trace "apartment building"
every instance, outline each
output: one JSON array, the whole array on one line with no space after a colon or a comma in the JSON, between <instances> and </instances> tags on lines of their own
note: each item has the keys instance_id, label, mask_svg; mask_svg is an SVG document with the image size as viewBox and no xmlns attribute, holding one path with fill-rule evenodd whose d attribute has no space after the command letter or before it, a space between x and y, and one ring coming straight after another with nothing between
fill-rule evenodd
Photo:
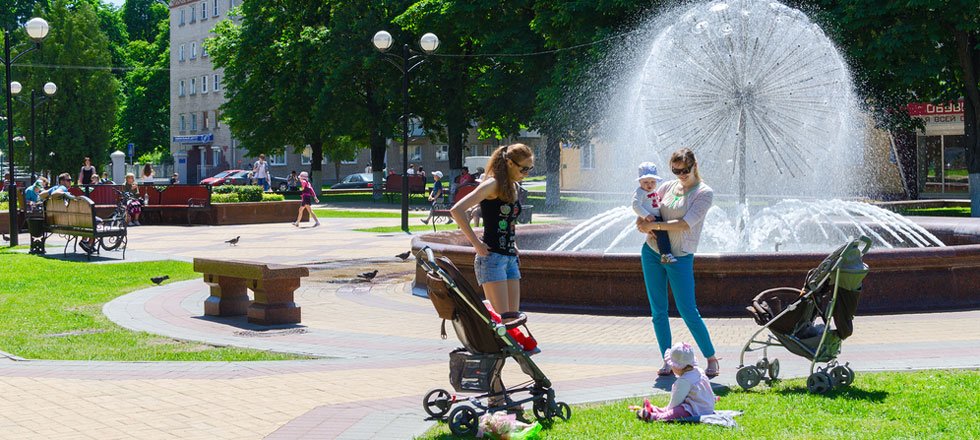
<instances>
[{"instance_id":1,"label":"apartment building","mask_svg":"<svg viewBox=\"0 0 980 440\"><path fill-rule=\"evenodd\" d=\"M212 31L218 22L226 18L229 10L242 0L173 0L170 4L170 67L171 71L170 84L171 107L170 111L171 151L181 183L194 183L221 170L237 166L244 161L229 130L221 124L219 106L225 102L222 90L222 70L214 67L204 45L205 40L213 35Z\"/></svg>"}]
</instances>

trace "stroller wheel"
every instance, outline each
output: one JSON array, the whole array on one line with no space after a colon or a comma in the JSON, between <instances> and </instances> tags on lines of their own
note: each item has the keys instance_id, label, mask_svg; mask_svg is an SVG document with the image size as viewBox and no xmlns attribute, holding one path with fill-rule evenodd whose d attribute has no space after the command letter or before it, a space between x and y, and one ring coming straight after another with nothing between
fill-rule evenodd
<instances>
[{"instance_id":1,"label":"stroller wheel","mask_svg":"<svg viewBox=\"0 0 980 440\"><path fill-rule=\"evenodd\" d=\"M476 435L478 431L479 421L475 410L469 406L458 406L449 413L449 426L451 431L454 435L459 437L464 436L472 436Z\"/></svg>"},{"instance_id":2,"label":"stroller wheel","mask_svg":"<svg viewBox=\"0 0 980 440\"><path fill-rule=\"evenodd\" d=\"M778 359L773 359L770 363L768 367L769 380L776 380L778 377L780 371L780 367Z\"/></svg>"},{"instance_id":3,"label":"stroller wheel","mask_svg":"<svg viewBox=\"0 0 980 440\"><path fill-rule=\"evenodd\" d=\"M761 382L762 375L761 371L755 365L750 365L739 368L736 374L736 380L739 386L746 390L753 388Z\"/></svg>"},{"instance_id":4,"label":"stroller wheel","mask_svg":"<svg viewBox=\"0 0 980 440\"><path fill-rule=\"evenodd\" d=\"M854 371L847 366L835 366L830 372L833 382L835 386L848 386L853 383L854 375Z\"/></svg>"},{"instance_id":5,"label":"stroller wheel","mask_svg":"<svg viewBox=\"0 0 980 440\"><path fill-rule=\"evenodd\" d=\"M817 394L822 394L830 391L833 387L831 376L823 372L816 372L809 376L807 380L807 387L810 392Z\"/></svg>"},{"instance_id":6,"label":"stroller wheel","mask_svg":"<svg viewBox=\"0 0 980 440\"><path fill-rule=\"evenodd\" d=\"M447 413L448 413L452 404L452 399L450 394L448 391L441 389L435 389L428 392L423 399L423 409L431 416L438 419L443 417Z\"/></svg>"},{"instance_id":7,"label":"stroller wheel","mask_svg":"<svg viewBox=\"0 0 980 440\"><path fill-rule=\"evenodd\" d=\"M565 421L569 420L571 416L571 408L567 403L563 402L557 402L555 410L555 415Z\"/></svg>"},{"instance_id":8,"label":"stroller wheel","mask_svg":"<svg viewBox=\"0 0 980 440\"><path fill-rule=\"evenodd\" d=\"M532 407L533 413L536 419L541 420L550 420L553 416L553 415L549 407L550 407L548 399L544 398L533 401Z\"/></svg>"}]
</instances>

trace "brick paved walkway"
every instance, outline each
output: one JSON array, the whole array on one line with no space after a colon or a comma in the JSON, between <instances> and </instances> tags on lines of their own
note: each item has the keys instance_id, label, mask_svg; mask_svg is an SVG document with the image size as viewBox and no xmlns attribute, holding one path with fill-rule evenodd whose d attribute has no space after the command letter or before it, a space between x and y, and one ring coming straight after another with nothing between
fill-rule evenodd
<instances>
[{"instance_id":1,"label":"brick paved walkway","mask_svg":"<svg viewBox=\"0 0 980 440\"><path fill-rule=\"evenodd\" d=\"M344 231L350 227L387 221L330 219L321 229L298 231L287 225L210 228L134 228L133 251L146 256L165 254L186 259L197 255L305 263L332 261L306 279L295 300L303 309L303 325L270 329L247 324L243 319L201 317L207 289L200 280L172 283L135 292L104 305L106 316L127 328L191 340L320 356L320 360L261 362L105 362L16 360L0 355L0 438L191 439L409 438L428 429L420 404L423 393L434 387L448 388L448 352L459 345L453 335L439 339L439 321L427 300L409 295L407 280L414 263L399 263L389 256L408 248L408 237L397 233L386 237ZM654 380L658 356L649 318L532 313L531 324L545 351L534 359L554 383L559 398L572 403L612 399L662 392L670 382ZM857 317L855 335L846 341L840 360L851 362L859 377L865 371L960 367L980 368L980 311L948 313ZM707 324L722 360L723 374L714 382L733 386L739 347L758 327L748 319L707 319ZM808 363L779 349L772 352L782 363L783 377L806 375ZM381 270L378 283L351 283L352 274L373 267ZM505 369L505 383L517 383L526 379L511 361ZM676 340L691 340L681 321L672 320ZM220 242L235 235L244 236L237 250Z\"/></svg>"}]
</instances>

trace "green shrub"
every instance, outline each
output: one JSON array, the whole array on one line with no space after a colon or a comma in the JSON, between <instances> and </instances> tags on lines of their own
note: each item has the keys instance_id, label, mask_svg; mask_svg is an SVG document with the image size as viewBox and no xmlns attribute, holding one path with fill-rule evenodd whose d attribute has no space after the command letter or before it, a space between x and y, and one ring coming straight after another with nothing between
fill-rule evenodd
<instances>
[{"instance_id":1,"label":"green shrub","mask_svg":"<svg viewBox=\"0 0 980 440\"><path fill-rule=\"evenodd\" d=\"M0 202L0 212L4 212L9 211L9 204L6 202Z\"/></svg>"},{"instance_id":2,"label":"green shrub","mask_svg":"<svg viewBox=\"0 0 980 440\"><path fill-rule=\"evenodd\" d=\"M262 202L283 201L284 199L284 195L282 194L263 193L262 196Z\"/></svg>"},{"instance_id":3,"label":"green shrub","mask_svg":"<svg viewBox=\"0 0 980 440\"><path fill-rule=\"evenodd\" d=\"M261 186L251 185L247 185L245 186L236 186L235 192L238 194L240 202L261 202L264 190Z\"/></svg>"},{"instance_id":4,"label":"green shrub","mask_svg":"<svg viewBox=\"0 0 980 440\"><path fill-rule=\"evenodd\" d=\"M239 194L235 193L228 194L212 194L211 199L211 203L235 203L239 202Z\"/></svg>"},{"instance_id":5,"label":"green shrub","mask_svg":"<svg viewBox=\"0 0 980 440\"><path fill-rule=\"evenodd\" d=\"M212 187L212 194L228 194L236 192L235 189L236 187L232 185L222 185L220 186Z\"/></svg>"}]
</instances>

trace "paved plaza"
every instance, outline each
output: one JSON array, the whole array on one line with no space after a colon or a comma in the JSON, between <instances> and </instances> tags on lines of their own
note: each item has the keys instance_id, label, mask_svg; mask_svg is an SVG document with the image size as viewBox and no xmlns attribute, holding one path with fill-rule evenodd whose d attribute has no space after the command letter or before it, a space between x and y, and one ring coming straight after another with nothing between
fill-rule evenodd
<instances>
[{"instance_id":1,"label":"paved plaza","mask_svg":"<svg viewBox=\"0 0 980 440\"><path fill-rule=\"evenodd\" d=\"M104 306L103 311L113 321L124 327L181 339L310 355L319 359L272 362L125 362L35 361L0 355L0 438L21 439L319 439L412 438L431 427L421 407L421 398L430 388L448 388L448 352L460 345L452 334L446 341L439 337L439 320L428 300L410 295L409 285L415 261L401 262L392 256L408 249L411 236L354 232L350 229L397 224L397 219L324 219L322 227L298 229L286 224L203 227L150 226L131 229L128 261L168 258L186 260L201 257L310 265L312 273L297 293L296 302L302 307L303 325L270 328L250 325L242 318L202 317L208 290L200 279L151 287L120 297ZM529 322L544 351L534 359L554 383L559 399L572 403L608 400L664 392L670 382L656 379L659 357L649 318L531 313ZM862 372L956 367L980 369L980 311L859 317L840 357L856 370L859 384ZM740 346L759 328L748 318L706 319L724 369L714 383L733 387ZM808 363L777 348L769 356L780 359L784 378L807 375ZM526 380L512 361L505 369L505 383L515 384ZM692 340L680 319L671 319L676 340ZM380 270L375 282L355 282L355 274L372 269ZM223 241L241 235L238 247Z\"/></svg>"}]
</instances>

